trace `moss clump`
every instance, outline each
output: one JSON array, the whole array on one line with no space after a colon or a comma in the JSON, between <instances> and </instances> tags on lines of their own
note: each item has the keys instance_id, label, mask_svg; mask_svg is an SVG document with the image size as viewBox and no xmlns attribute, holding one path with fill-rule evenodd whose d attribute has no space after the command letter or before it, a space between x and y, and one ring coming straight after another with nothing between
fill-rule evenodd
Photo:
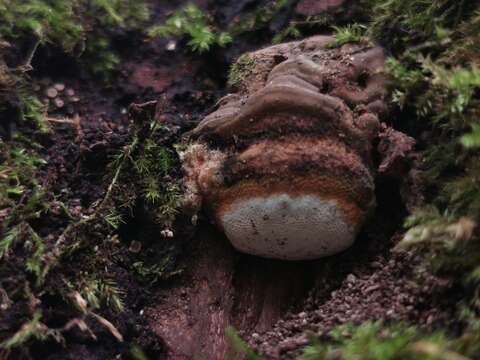
<instances>
[{"instance_id":1,"label":"moss clump","mask_svg":"<svg viewBox=\"0 0 480 360\"><path fill-rule=\"evenodd\" d=\"M480 11L471 4L464 2L435 1L427 2L416 0L403 1L391 0L387 2L373 2L373 22L369 31L376 38L389 44L395 43L393 55L388 64L388 70L393 79L392 98L405 112L415 116L408 125L413 133L428 130L431 134L429 143L425 144L424 159L424 180L435 190L429 200L431 218L422 215L417 220L407 222L409 226L424 224L432 224L431 217L440 225L440 218L444 219L445 226L465 216L476 220L480 215L480 188L476 180L480 174L480 169L477 165L479 154L476 148L476 132L480 110L480 99L478 90L480 89L479 55L480 43ZM392 27L397 29L396 33L391 32ZM475 231L471 238L475 240Z\"/></svg>"},{"instance_id":2,"label":"moss clump","mask_svg":"<svg viewBox=\"0 0 480 360\"><path fill-rule=\"evenodd\" d=\"M278 44L286 40L287 39L295 39L299 38L303 35L302 34L298 26L295 22L291 22L288 26L279 32L278 34L273 37L272 42L274 44Z\"/></svg>"},{"instance_id":3,"label":"moss clump","mask_svg":"<svg viewBox=\"0 0 480 360\"><path fill-rule=\"evenodd\" d=\"M333 26L334 31L335 41L331 43L326 45L327 48L337 48L347 43L354 42L368 42L365 36L366 31L367 27L363 25L354 23L356 24L351 24L341 27Z\"/></svg>"},{"instance_id":4,"label":"moss clump","mask_svg":"<svg viewBox=\"0 0 480 360\"><path fill-rule=\"evenodd\" d=\"M124 304L125 292L114 280L107 277L100 279L96 277L96 274L89 274L81 279L72 289L78 288L80 296L82 296L92 309L97 310L103 307L111 309L117 312L124 312Z\"/></svg>"},{"instance_id":5,"label":"moss clump","mask_svg":"<svg viewBox=\"0 0 480 360\"><path fill-rule=\"evenodd\" d=\"M40 131L46 132L47 130L42 120L45 112L45 107L31 92L28 86L27 75L28 68L23 66L9 67L4 60L0 44L0 115L4 120L0 126L0 130L3 130L6 139L11 136L11 123L21 123L36 127ZM7 47L10 49L11 45Z\"/></svg>"},{"instance_id":6,"label":"moss clump","mask_svg":"<svg viewBox=\"0 0 480 360\"><path fill-rule=\"evenodd\" d=\"M231 24L229 27L229 31L234 37L242 34L249 33L256 31L260 31L268 27L273 19L281 10L286 8L289 5L288 0L268 0L260 4L252 11Z\"/></svg>"},{"instance_id":7,"label":"moss clump","mask_svg":"<svg viewBox=\"0 0 480 360\"><path fill-rule=\"evenodd\" d=\"M352 359L387 360L404 360L409 359L422 360L442 358L451 359L463 359L470 356L475 356L480 349L476 341L480 340L478 334L471 333L477 340L464 338L460 338L452 341L448 340L444 333L440 331L427 335L423 334L416 327L399 324L384 325L380 320L376 322L367 322L361 325L348 324L337 327L328 334L328 339L321 339L311 338L311 344L304 351L298 360L318 360L338 358L347 360Z\"/></svg>"},{"instance_id":8,"label":"moss clump","mask_svg":"<svg viewBox=\"0 0 480 360\"><path fill-rule=\"evenodd\" d=\"M37 167L46 164L45 160L32 153L22 148L9 146L0 139L0 156L2 160L0 166L0 207L13 206L21 195L31 192L36 192L41 191L42 186L36 178L36 171Z\"/></svg>"},{"instance_id":9,"label":"moss clump","mask_svg":"<svg viewBox=\"0 0 480 360\"><path fill-rule=\"evenodd\" d=\"M11 0L5 0L0 3L0 34L2 38L16 41L21 40L39 41L45 43L49 42L59 44L67 51L72 51L74 47L82 38L84 31L83 26L74 18L77 7L76 2L71 1L51 0L30 0L24 1L19 5L17 1Z\"/></svg>"},{"instance_id":10,"label":"moss clump","mask_svg":"<svg viewBox=\"0 0 480 360\"><path fill-rule=\"evenodd\" d=\"M466 359L475 357L480 350L480 336L478 332L473 330L463 337L454 339L449 339L442 330L429 334L423 332L414 326L409 326L402 323L385 324L381 321L370 321L357 325L350 323L339 326L320 338L310 335L309 345L304 348L297 360L327 360L331 359L354 360L410 360L453 359ZM255 353L238 335L234 329L228 328L227 333L230 351L228 359L233 359L240 355L250 360L265 360L266 358Z\"/></svg>"},{"instance_id":11,"label":"moss clump","mask_svg":"<svg viewBox=\"0 0 480 360\"><path fill-rule=\"evenodd\" d=\"M382 39L389 48L399 54L406 50L410 45L419 44L426 41L431 45L438 46L442 46L441 38L447 34L450 30L460 30L461 24L472 19L477 6L474 2L464 1L436 0L432 1L412 0L401 1L397 0L379 1L381 0L366 0L365 3L370 7L372 23L369 27L371 34ZM468 34L459 35L462 37ZM443 43L443 47L447 44Z\"/></svg>"},{"instance_id":12,"label":"moss clump","mask_svg":"<svg viewBox=\"0 0 480 360\"><path fill-rule=\"evenodd\" d=\"M148 9L145 2L141 1L123 0L106 1L104 0L82 1L46 0L27 0L18 5L16 1L5 0L0 3L0 37L11 42L27 42L60 45L68 54L76 51L78 56L78 49L88 49L91 45L90 40L111 36L117 28L135 28L141 25L148 17ZM92 42L97 53L99 48ZM108 51L104 48L99 50Z\"/></svg>"},{"instance_id":13,"label":"moss clump","mask_svg":"<svg viewBox=\"0 0 480 360\"><path fill-rule=\"evenodd\" d=\"M234 87L239 87L242 82L250 75L256 63L256 60L248 54L242 54L238 59L231 67L228 78L228 85Z\"/></svg>"},{"instance_id":14,"label":"moss clump","mask_svg":"<svg viewBox=\"0 0 480 360\"><path fill-rule=\"evenodd\" d=\"M214 29L207 15L196 5L192 3L177 10L174 14L169 17L163 25L156 25L150 28L148 32L150 37L163 37L187 35L190 39L188 45L192 51L200 53L208 51L212 46L217 45L223 47L232 42L232 38L228 32L220 32Z\"/></svg>"},{"instance_id":15,"label":"moss clump","mask_svg":"<svg viewBox=\"0 0 480 360\"><path fill-rule=\"evenodd\" d=\"M54 338L59 335L51 330L40 321L42 317L42 313L38 311L33 314L32 319L25 322L17 332L10 338L0 343L1 348L8 352L12 348L20 346L25 343L34 339L44 341L50 338Z\"/></svg>"},{"instance_id":16,"label":"moss clump","mask_svg":"<svg viewBox=\"0 0 480 360\"><path fill-rule=\"evenodd\" d=\"M148 9L145 1L119 0L110 1L100 0L89 1L85 0L78 1L68 0L27 0L19 4L15 1L9 0L3 0L0 4L0 44L14 44L20 47L26 45L30 49L19 64L6 66L2 58L2 51L0 51L0 86L6 75L11 78L15 75L21 75L31 69L32 60L38 47L42 45L59 47L67 53L79 57L94 74L108 80L118 60L110 45L110 39L121 30L130 29L141 29L143 22L148 19Z\"/></svg>"},{"instance_id":17,"label":"moss clump","mask_svg":"<svg viewBox=\"0 0 480 360\"><path fill-rule=\"evenodd\" d=\"M180 207L181 189L178 179L171 177L171 171L179 166L178 159L174 150L158 144L157 140L164 130L153 120L134 131L132 141L122 152L117 155L111 165L111 170L118 185L111 188L112 196L119 203L114 214L109 214L110 219L114 219L114 223L118 224L122 221L119 213L125 210L130 211L139 201L152 214L157 223L170 228Z\"/></svg>"},{"instance_id":18,"label":"moss clump","mask_svg":"<svg viewBox=\"0 0 480 360\"><path fill-rule=\"evenodd\" d=\"M421 140L420 134L427 134L428 141L419 141L419 147L422 151L421 180L429 190L425 204L407 219L405 225L409 230L396 249L415 251L424 258L419 269L437 272L450 277L457 286L465 290L458 309L459 320L466 320L466 333L478 323L480 280L478 269L480 265L480 237L478 223L480 215L480 173L478 145L478 116L480 112L480 10L476 2L439 0L432 1L412 0L392 0L386 1L370 0L372 22L367 32L391 50L392 56L388 63L388 71L392 78L392 99L404 113L402 125Z\"/></svg>"},{"instance_id":19,"label":"moss clump","mask_svg":"<svg viewBox=\"0 0 480 360\"><path fill-rule=\"evenodd\" d=\"M228 360L232 360L239 357L244 358L247 360L265 360L265 358L255 353L242 338L241 338L233 327L229 327L226 331L226 335L228 339L229 351L227 357Z\"/></svg>"}]
</instances>

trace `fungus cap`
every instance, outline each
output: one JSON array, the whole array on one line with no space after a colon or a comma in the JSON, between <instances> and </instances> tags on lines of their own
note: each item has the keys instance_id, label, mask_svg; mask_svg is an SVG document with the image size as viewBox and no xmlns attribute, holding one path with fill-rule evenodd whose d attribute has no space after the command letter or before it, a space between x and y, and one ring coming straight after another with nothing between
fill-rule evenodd
<instances>
[{"instance_id":1,"label":"fungus cap","mask_svg":"<svg viewBox=\"0 0 480 360\"><path fill-rule=\"evenodd\" d=\"M379 116L387 111L383 101L386 95L385 79L382 71L385 57L383 49L367 44L356 44L334 49L327 48L326 44L334 40L330 37L318 36L300 41L273 46L248 54L253 65L236 86L238 91L219 101L217 110L206 117L190 134L197 141L190 148L190 160L184 163L187 190L197 204L201 204L236 249L243 252L264 257L291 260L305 260L331 255L350 247L375 203L373 153L374 140L380 130Z\"/></svg>"},{"instance_id":2,"label":"fungus cap","mask_svg":"<svg viewBox=\"0 0 480 360\"><path fill-rule=\"evenodd\" d=\"M346 215L334 200L327 200L313 194L292 197L287 194L273 194L267 197L254 197L235 201L221 216L221 223L226 235L236 249L242 252L264 257L288 260L302 260L313 259L337 253L347 248L353 243L355 236L355 230L348 222Z\"/></svg>"}]
</instances>

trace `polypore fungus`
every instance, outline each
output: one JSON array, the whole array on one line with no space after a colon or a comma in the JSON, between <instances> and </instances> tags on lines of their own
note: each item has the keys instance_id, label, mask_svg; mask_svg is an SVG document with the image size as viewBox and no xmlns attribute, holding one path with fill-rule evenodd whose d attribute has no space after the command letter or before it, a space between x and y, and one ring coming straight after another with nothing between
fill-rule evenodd
<instances>
[{"instance_id":1,"label":"polypore fungus","mask_svg":"<svg viewBox=\"0 0 480 360\"><path fill-rule=\"evenodd\" d=\"M264 257L293 260L313 259L337 253L350 246L375 205L374 178L377 172L372 161L373 145L380 132L385 133L386 127L380 124L379 118L387 115L385 80L383 72L384 52L380 47L368 45L346 45L337 49L329 49L324 46L334 40L330 37L320 36L275 46L248 54L252 67L237 87L237 93L229 95L219 101L217 110L205 118L191 133L194 142L183 154L186 193L185 205L197 211L202 205L237 250ZM413 146L413 140L388 128L408 142Z\"/></svg>"}]
</instances>

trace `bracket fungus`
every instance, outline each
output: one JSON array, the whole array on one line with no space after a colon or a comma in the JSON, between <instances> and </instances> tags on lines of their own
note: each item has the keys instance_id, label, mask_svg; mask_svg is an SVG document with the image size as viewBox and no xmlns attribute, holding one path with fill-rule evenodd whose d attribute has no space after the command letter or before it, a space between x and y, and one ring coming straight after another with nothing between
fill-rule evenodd
<instances>
[{"instance_id":1,"label":"bracket fungus","mask_svg":"<svg viewBox=\"0 0 480 360\"><path fill-rule=\"evenodd\" d=\"M393 137L390 147L400 140L410 150L414 144L413 140L381 123L381 119L388 115L386 81L383 71L385 57L382 48L368 44L348 44L334 50L325 46L334 39L326 36L316 36L305 40L273 46L248 54L253 65L236 86L236 93L228 95L218 102L216 111L204 118L189 135L193 141L182 155L186 193L184 199L185 207L194 212L204 207L235 248L242 252L264 257L291 260L315 259L342 251L350 246L376 203L374 179L378 171L371 156L376 150L374 145L383 133ZM388 172L388 164L384 165L380 171ZM385 150L391 157L395 152ZM401 156L405 156L405 152L396 152Z\"/></svg>"}]
</instances>

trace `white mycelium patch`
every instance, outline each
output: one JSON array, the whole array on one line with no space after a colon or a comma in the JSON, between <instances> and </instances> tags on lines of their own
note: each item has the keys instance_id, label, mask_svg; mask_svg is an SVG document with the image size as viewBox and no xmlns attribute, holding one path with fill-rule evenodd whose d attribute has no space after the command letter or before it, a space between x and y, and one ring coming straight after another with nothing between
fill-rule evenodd
<instances>
[{"instance_id":1,"label":"white mycelium patch","mask_svg":"<svg viewBox=\"0 0 480 360\"><path fill-rule=\"evenodd\" d=\"M334 254L348 248L354 241L355 233L352 227L348 224L343 211L339 208L334 200L323 200L317 196L311 195L292 197L286 194L280 194L267 197L258 197L235 201L224 214L221 220L225 233L235 248L246 253L271 258L290 260L302 260L313 259Z\"/></svg>"}]
</instances>

